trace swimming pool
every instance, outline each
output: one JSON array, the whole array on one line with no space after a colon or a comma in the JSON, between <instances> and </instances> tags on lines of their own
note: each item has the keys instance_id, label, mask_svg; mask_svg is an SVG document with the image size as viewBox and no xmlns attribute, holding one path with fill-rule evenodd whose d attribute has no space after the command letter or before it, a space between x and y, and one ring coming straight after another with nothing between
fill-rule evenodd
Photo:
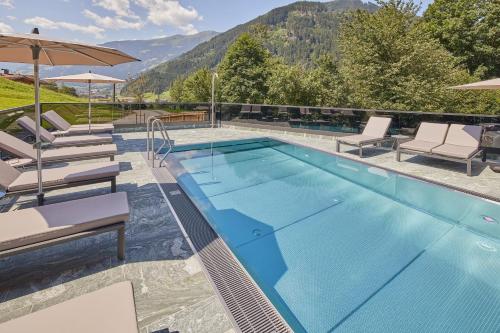
<instances>
[{"instance_id":1,"label":"swimming pool","mask_svg":"<svg viewBox=\"0 0 500 333\"><path fill-rule=\"evenodd\" d=\"M167 158L169 167L183 189L292 328L297 332L379 332L478 331L491 332L500 329L500 205L494 202L347 159L307 148L268 139L257 139L194 145L179 148Z\"/></svg>"}]
</instances>

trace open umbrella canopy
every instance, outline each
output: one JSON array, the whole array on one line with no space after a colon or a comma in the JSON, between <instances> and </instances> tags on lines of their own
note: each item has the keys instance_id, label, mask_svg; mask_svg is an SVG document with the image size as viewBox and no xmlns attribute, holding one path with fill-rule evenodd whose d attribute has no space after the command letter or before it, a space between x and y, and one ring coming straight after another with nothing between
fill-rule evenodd
<instances>
[{"instance_id":1,"label":"open umbrella canopy","mask_svg":"<svg viewBox=\"0 0 500 333\"><path fill-rule=\"evenodd\" d=\"M93 73L89 72L90 73L86 73L71 75L55 77L47 78L43 79L49 82L63 82L86 83L125 83L126 81L124 80L106 76Z\"/></svg>"},{"instance_id":2,"label":"open umbrella canopy","mask_svg":"<svg viewBox=\"0 0 500 333\"><path fill-rule=\"evenodd\" d=\"M105 47L57 40L43 37L35 33L31 34L20 34L0 33L0 61L5 62L25 63L34 64L32 49L35 47L40 49L38 61L39 65L49 65L53 66L62 65L114 66L120 64L139 60L118 50Z\"/></svg>"},{"instance_id":3,"label":"open umbrella canopy","mask_svg":"<svg viewBox=\"0 0 500 333\"><path fill-rule=\"evenodd\" d=\"M464 90L493 90L500 89L500 78L496 78L496 79L487 80L474 83L451 87L451 89Z\"/></svg>"},{"instance_id":4,"label":"open umbrella canopy","mask_svg":"<svg viewBox=\"0 0 500 333\"><path fill-rule=\"evenodd\" d=\"M34 28L31 34L20 34L0 33L0 62L8 62L33 64L34 74L34 90L36 130L37 163L38 183L38 200L39 204L43 204L43 193L42 170L41 151L40 128L40 111L39 92L40 88L39 79L39 65L49 65L53 66L62 65L112 66L120 64L139 60L120 51L115 49L79 43L63 41L40 36L37 28Z\"/></svg>"},{"instance_id":5,"label":"open umbrella canopy","mask_svg":"<svg viewBox=\"0 0 500 333\"><path fill-rule=\"evenodd\" d=\"M127 81L115 78L97 74L95 74L89 71L88 73L79 74L63 76L47 78L46 77L45 81L54 82L63 82L84 83L88 84L88 99L89 106L88 110L89 130L90 135L92 131L91 108L91 83L111 83L114 85L117 83L123 83ZM115 91L115 86L113 86L113 91Z\"/></svg>"}]
</instances>

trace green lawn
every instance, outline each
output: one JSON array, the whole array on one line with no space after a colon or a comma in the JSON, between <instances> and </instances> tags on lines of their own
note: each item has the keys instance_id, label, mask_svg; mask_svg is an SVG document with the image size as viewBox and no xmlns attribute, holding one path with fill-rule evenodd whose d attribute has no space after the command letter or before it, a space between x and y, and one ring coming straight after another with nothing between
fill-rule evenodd
<instances>
[{"instance_id":1,"label":"green lawn","mask_svg":"<svg viewBox=\"0 0 500 333\"><path fill-rule=\"evenodd\" d=\"M32 104L34 103L34 88L32 85L16 82L2 78L0 78L0 110L22 106ZM42 87L40 97L42 102L78 102L83 101L83 99L69 95L64 94L43 88Z\"/></svg>"}]
</instances>

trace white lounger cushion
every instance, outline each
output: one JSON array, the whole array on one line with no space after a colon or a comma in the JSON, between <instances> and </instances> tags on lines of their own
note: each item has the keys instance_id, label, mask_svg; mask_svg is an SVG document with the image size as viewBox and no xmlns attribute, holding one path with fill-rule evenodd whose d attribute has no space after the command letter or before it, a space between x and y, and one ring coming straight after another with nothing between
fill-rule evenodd
<instances>
[{"instance_id":1,"label":"white lounger cushion","mask_svg":"<svg viewBox=\"0 0 500 333\"><path fill-rule=\"evenodd\" d=\"M78 333L109 333L113 332L126 333L134 333L138 332L132 284L128 280L69 300L13 320L0 324L0 333L26 332L33 333L61 333L65 332Z\"/></svg>"},{"instance_id":2,"label":"white lounger cushion","mask_svg":"<svg viewBox=\"0 0 500 333\"><path fill-rule=\"evenodd\" d=\"M129 208L126 193L121 192L60 203L8 212L0 214L0 251L16 248L66 236L128 220L129 214Z\"/></svg>"},{"instance_id":3,"label":"white lounger cushion","mask_svg":"<svg viewBox=\"0 0 500 333\"><path fill-rule=\"evenodd\" d=\"M467 159L469 158L478 152L478 148L473 147L461 146L449 144L445 144L440 146L433 149L432 148L432 153L435 154L446 156L463 159Z\"/></svg>"},{"instance_id":4,"label":"white lounger cushion","mask_svg":"<svg viewBox=\"0 0 500 333\"><path fill-rule=\"evenodd\" d=\"M0 149L8 152L18 157L24 158L28 158L36 161L36 152L34 148L29 144L13 136L2 131L0 131Z\"/></svg>"},{"instance_id":5,"label":"white lounger cushion","mask_svg":"<svg viewBox=\"0 0 500 333\"><path fill-rule=\"evenodd\" d=\"M366 126L363 131L362 135L382 139L385 137L392 121L392 118L382 117L377 117L374 116L370 117Z\"/></svg>"},{"instance_id":6,"label":"white lounger cushion","mask_svg":"<svg viewBox=\"0 0 500 333\"><path fill-rule=\"evenodd\" d=\"M89 134L89 129L88 125L72 125L67 131L59 132L53 132L57 135L82 135ZM101 125L92 125L91 128L91 132L95 134L96 133L109 133L113 132L114 128L114 126L109 124L103 124Z\"/></svg>"},{"instance_id":7,"label":"white lounger cushion","mask_svg":"<svg viewBox=\"0 0 500 333\"><path fill-rule=\"evenodd\" d=\"M431 142L439 144L444 144L448 131L449 125L447 124L434 123L422 122L419 127L415 140Z\"/></svg>"},{"instance_id":8,"label":"white lounger cushion","mask_svg":"<svg viewBox=\"0 0 500 333\"><path fill-rule=\"evenodd\" d=\"M481 126L465 125L456 124L452 124L449 129L448 134L446 138L445 144L478 148L481 142L482 128Z\"/></svg>"},{"instance_id":9,"label":"white lounger cushion","mask_svg":"<svg viewBox=\"0 0 500 333\"><path fill-rule=\"evenodd\" d=\"M348 143L356 145L358 145L371 142L380 140L380 138L369 136L363 134L359 134L357 135L353 135L342 137L338 139L339 141Z\"/></svg>"},{"instance_id":10,"label":"white lounger cushion","mask_svg":"<svg viewBox=\"0 0 500 333\"><path fill-rule=\"evenodd\" d=\"M80 147L70 147L54 149L46 150L42 152L42 158L43 162L46 162L58 160L63 160L76 159L88 157L105 157L117 154L117 148L115 144L109 144L107 145L90 146Z\"/></svg>"},{"instance_id":11,"label":"white lounger cushion","mask_svg":"<svg viewBox=\"0 0 500 333\"><path fill-rule=\"evenodd\" d=\"M112 143L112 136L109 134L103 134L87 135L67 137L57 137L45 129L46 128L40 127L40 134L41 138L44 142L48 142L55 146L73 146L80 145L103 144ZM28 131L34 135L36 134L36 126L35 121L25 115L16 121L20 126ZM88 126L87 128L87 134L88 132Z\"/></svg>"},{"instance_id":12,"label":"white lounger cushion","mask_svg":"<svg viewBox=\"0 0 500 333\"><path fill-rule=\"evenodd\" d=\"M371 143L379 141L384 139L392 120L391 118L381 117L370 117L366 126L362 134L346 136L337 139L339 143L342 142L355 145L362 145Z\"/></svg>"},{"instance_id":13,"label":"white lounger cushion","mask_svg":"<svg viewBox=\"0 0 500 333\"><path fill-rule=\"evenodd\" d=\"M41 117L50 123L57 129L62 132L56 132L57 135L62 134L84 134L88 133L89 129L88 125L72 125L68 123L65 119L58 115L55 111L51 110L46 112ZM105 132L111 132L115 129L113 124L92 124L91 129L92 132L100 133Z\"/></svg>"},{"instance_id":14,"label":"white lounger cushion","mask_svg":"<svg viewBox=\"0 0 500 333\"><path fill-rule=\"evenodd\" d=\"M105 162L101 163L95 163L58 168L44 169L42 178L44 186L53 186L88 180L95 180L105 178L118 176L120 172L119 163L117 162ZM36 189L38 185L38 181L37 170L20 173L16 179L11 182L7 189L9 191L20 191L32 189ZM4 176L0 174L0 181Z\"/></svg>"},{"instance_id":15,"label":"white lounger cushion","mask_svg":"<svg viewBox=\"0 0 500 333\"><path fill-rule=\"evenodd\" d=\"M422 152L431 153L432 149L437 147L441 145L440 143L426 141L416 140L411 140L413 141L406 142L400 145L401 148L415 151Z\"/></svg>"},{"instance_id":16,"label":"white lounger cushion","mask_svg":"<svg viewBox=\"0 0 500 333\"><path fill-rule=\"evenodd\" d=\"M93 135L70 136L57 137L52 143L55 146L67 146L88 145L111 144L113 139L111 134L91 134Z\"/></svg>"},{"instance_id":17,"label":"white lounger cushion","mask_svg":"<svg viewBox=\"0 0 500 333\"><path fill-rule=\"evenodd\" d=\"M5 190L21 175L21 172L16 169L5 162L1 160L0 161L0 188L1 188Z\"/></svg>"},{"instance_id":18,"label":"white lounger cushion","mask_svg":"<svg viewBox=\"0 0 500 333\"><path fill-rule=\"evenodd\" d=\"M58 115L55 111L51 110L42 114L42 118L44 119L55 127L60 131L64 131L68 130L71 126L72 125L65 120L65 119Z\"/></svg>"},{"instance_id":19,"label":"white lounger cushion","mask_svg":"<svg viewBox=\"0 0 500 333\"><path fill-rule=\"evenodd\" d=\"M414 140L404 143L400 145L401 148L406 149L422 152L431 153L432 149L437 147L443 144L445 140L447 133L449 125L447 124L432 123L422 122L419 128L416 136Z\"/></svg>"},{"instance_id":20,"label":"white lounger cushion","mask_svg":"<svg viewBox=\"0 0 500 333\"><path fill-rule=\"evenodd\" d=\"M45 162L65 160L69 160L92 157L106 157L117 154L117 148L115 144L109 144L107 145L81 147L71 147L46 150L42 152L42 161ZM15 137L4 132L0 131L0 149L4 150L18 157L25 158L29 158L35 161L36 159L36 150L29 144Z\"/></svg>"},{"instance_id":21,"label":"white lounger cushion","mask_svg":"<svg viewBox=\"0 0 500 333\"><path fill-rule=\"evenodd\" d=\"M432 153L455 158L468 159L478 152L482 133L482 126L477 126L456 124L452 124L450 127L444 144L436 148L432 149Z\"/></svg>"}]
</instances>

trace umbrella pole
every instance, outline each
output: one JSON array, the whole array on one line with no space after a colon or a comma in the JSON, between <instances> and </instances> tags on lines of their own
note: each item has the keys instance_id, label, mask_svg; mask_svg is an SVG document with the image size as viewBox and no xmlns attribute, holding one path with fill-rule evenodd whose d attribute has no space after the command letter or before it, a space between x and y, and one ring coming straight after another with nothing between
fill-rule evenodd
<instances>
[{"instance_id":1,"label":"umbrella pole","mask_svg":"<svg viewBox=\"0 0 500 333\"><path fill-rule=\"evenodd\" d=\"M88 90L88 101L89 105L88 106L88 112L89 130L89 134L91 134L92 133L91 128L91 82L89 79Z\"/></svg>"},{"instance_id":2,"label":"umbrella pole","mask_svg":"<svg viewBox=\"0 0 500 333\"><path fill-rule=\"evenodd\" d=\"M44 199L43 187L42 172L41 142L40 135L41 119L41 115L39 95L39 60L40 46L34 46L32 47L34 66L34 75L35 107L36 129L36 145L37 166L38 186L38 190L37 197L39 206L43 205Z\"/></svg>"}]
</instances>

